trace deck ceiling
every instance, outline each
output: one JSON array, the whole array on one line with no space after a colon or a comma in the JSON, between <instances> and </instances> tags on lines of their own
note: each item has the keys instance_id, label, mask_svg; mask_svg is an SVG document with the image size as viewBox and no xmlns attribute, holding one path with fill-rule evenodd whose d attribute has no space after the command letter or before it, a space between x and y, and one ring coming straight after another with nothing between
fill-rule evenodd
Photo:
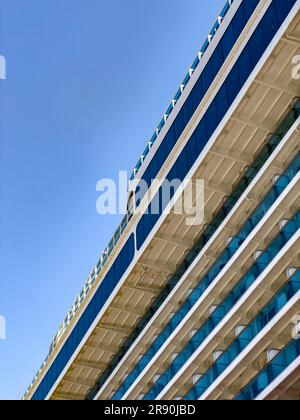
<instances>
[{"instance_id":1,"label":"deck ceiling","mask_svg":"<svg viewBox=\"0 0 300 420\"><path fill-rule=\"evenodd\" d=\"M119 351L124 340L134 329L139 319L143 316L153 300L164 287L169 278L176 270L201 233L203 226L186 226L184 217L171 213L167 218L135 266L92 334L87 341L50 399L84 399L87 393L95 384L99 376L105 369L114 355ZM233 185L240 177L243 170L251 162L269 134L274 131L295 97L300 97L300 82L291 78L291 68L292 58L300 52L300 19L298 15L286 34L281 40L251 86L194 176L205 180L205 222L209 222L213 213L219 208L224 197L230 193ZM126 372L126 364L120 370Z\"/></svg>"}]
</instances>

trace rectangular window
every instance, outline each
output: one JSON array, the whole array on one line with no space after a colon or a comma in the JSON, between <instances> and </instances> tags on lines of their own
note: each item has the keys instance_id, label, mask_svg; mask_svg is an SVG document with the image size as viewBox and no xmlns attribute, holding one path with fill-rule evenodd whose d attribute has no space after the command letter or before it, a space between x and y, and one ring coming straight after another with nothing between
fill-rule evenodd
<instances>
[{"instance_id":1,"label":"rectangular window","mask_svg":"<svg viewBox=\"0 0 300 420\"><path fill-rule=\"evenodd\" d=\"M114 289L113 283L117 284L129 266L134 256L134 236L132 235L118 257L113 268L114 276L113 280L108 273L95 295L65 344L62 348L33 396L32 400L44 400L81 341L85 333ZM274 0L249 43L244 56L240 58L239 63L244 68L240 69L236 64L226 80L228 99L228 108L240 90L242 81L249 77L253 67L258 61L265 48L275 35L277 29L282 23L291 9L296 4L296 0ZM222 114L216 111L224 106L224 113L226 110L224 95L220 95L213 103L204 117L205 125L201 128L207 128L206 136L201 135L197 136L197 141L203 138L204 145L216 128ZM137 227L137 234L138 250L142 245L160 217L160 215L144 215ZM232 24L234 37L238 37L243 28L242 22L246 23L246 14L251 10L244 5L250 1L246 0L243 4L245 8L241 8L233 19ZM199 151L194 135L184 152L184 157L176 162L179 163L186 159L186 163L193 163ZM203 83L202 87L204 91L209 87L214 77L212 67L210 63L203 73ZM184 118L182 110L175 130L180 136L184 128ZM222 41L224 55L230 43L230 36L228 35L227 43ZM261 30L262 26L264 37L261 43ZM201 94L201 85L198 84L198 94ZM188 170L188 166L182 166L182 171ZM252 64L247 67L247 63L250 63L250 51ZM158 167L153 166L151 175ZM172 149L166 148L168 152ZM259 45L263 46L258 50Z\"/></svg>"},{"instance_id":2,"label":"rectangular window","mask_svg":"<svg viewBox=\"0 0 300 420\"><path fill-rule=\"evenodd\" d=\"M273 38L275 31L277 31L279 27L279 25L276 12L274 2L263 17L263 23L264 21L263 27L265 42L265 44L269 44Z\"/></svg>"},{"instance_id":3,"label":"rectangular window","mask_svg":"<svg viewBox=\"0 0 300 420\"><path fill-rule=\"evenodd\" d=\"M174 125L176 137L178 140L181 135L185 127L184 112L183 108L179 113L174 123Z\"/></svg>"},{"instance_id":4,"label":"rectangular window","mask_svg":"<svg viewBox=\"0 0 300 420\"><path fill-rule=\"evenodd\" d=\"M184 105L184 118L185 124L186 126L192 117L195 111L195 108L193 102L193 98L191 94L190 94L186 101Z\"/></svg>"}]
</instances>

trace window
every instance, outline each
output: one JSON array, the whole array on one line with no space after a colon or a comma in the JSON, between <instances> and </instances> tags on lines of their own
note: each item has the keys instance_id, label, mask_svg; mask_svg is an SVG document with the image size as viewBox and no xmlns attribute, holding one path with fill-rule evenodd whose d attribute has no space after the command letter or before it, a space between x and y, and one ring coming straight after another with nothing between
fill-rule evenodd
<instances>
[{"instance_id":1,"label":"window","mask_svg":"<svg viewBox=\"0 0 300 420\"><path fill-rule=\"evenodd\" d=\"M209 108L206 113L205 116L207 127L207 138L209 139L211 137L215 130L217 126L217 122L216 105L216 100L214 100Z\"/></svg>"},{"instance_id":2,"label":"window","mask_svg":"<svg viewBox=\"0 0 300 420\"><path fill-rule=\"evenodd\" d=\"M263 29L260 25L254 33L251 38L251 46L250 51L251 53L252 63L257 63L262 55L263 52L265 48L265 43Z\"/></svg>"},{"instance_id":3,"label":"window","mask_svg":"<svg viewBox=\"0 0 300 420\"><path fill-rule=\"evenodd\" d=\"M294 0L283 0L285 1L279 0L273 0L273 3L276 11L277 17L280 22L280 24L283 20L282 18L287 16L291 10L291 8L295 5L296 1Z\"/></svg>"},{"instance_id":4,"label":"window","mask_svg":"<svg viewBox=\"0 0 300 420\"><path fill-rule=\"evenodd\" d=\"M184 110L184 116L185 124L186 126L192 117L195 111L196 107L194 107L193 100L193 96L190 94L185 103L183 108Z\"/></svg>"},{"instance_id":5,"label":"window","mask_svg":"<svg viewBox=\"0 0 300 420\"><path fill-rule=\"evenodd\" d=\"M249 45L251 45L251 41L250 44L246 46L243 52L237 61L236 65L238 69L239 77L239 83L242 87L248 78L250 73L259 59L257 56L257 60L253 63L251 59L250 50ZM261 51L262 55L263 51Z\"/></svg>"},{"instance_id":6,"label":"window","mask_svg":"<svg viewBox=\"0 0 300 420\"><path fill-rule=\"evenodd\" d=\"M212 74L215 75L218 73L223 64L224 60L222 44L220 42L216 49L211 58Z\"/></svg>"},{"instance_id":7,"label":"window","mask_svg":"<svg viewBox=\"0 0 300 420\"><path fill-rule=\"evenodd\" d=\"M259 3L260 0L253 0L249 1L245 1L243 2L243 6L245 10L245 14L247 21L250 18L253 13L255 9Z\"/></svg>"},{"instance_id":8,"label":"window","mask_svg":"<svg viewBox=\"0 0 300 420\"><path fill-rule=\"evenodd\" d=\"M200 76L199 78L195 85L191 94L193 96L193 100L195 107L196 108L203 98L204 94L203 92L202 79Z\"/></svg>"},{"instance_id":9,"label":"window","mask_svg":"<svg viewBox=\"0 0 300 420\"><path fill-rule=\"evenodd\" d=\"M184 114L183 108L179 113L174 123L175 133L177 139L179 139L185 127Z\"/></svg>"},{"instance_id":10,"label":"window","mask_svg":"<svg viewBox=\"0 0 300 420\"><path fill-rule=\"evenodd\" d=\"M55 382L56 381L86 333L108 299L110 295L130 264L133 259L135 250L134 243L134 235L131 235L127 242L101 284L90 303L76 325L70 336L58 355L34 396L33 399L44 400Z\"/></svg>"},{"instance_id":11,"label":"window","mask_svg":"<svg viewBox=\"0 0 300 420\"><path fill-rule=\"evenodd\" d=\"M291 9L295 5L296 0L274 0L265 16L256 30L249 43L247 48L232 70L225 83L227 88L228 102L226 100L225 86L220 92L202 120L194 135L177 161L177 171L183 175L187 172L216 128L218 123L222 117L221 109L225 112L235 98L243 84L262 55L265 48L271 40ZM45 399L47 395L99 312L129 266L134 256L134 236L132 235L120 253L113 266L103 281L86 310L80 319L39 386L32 399L37 400ZM223 58L227 57L232 44L232 37L237 38L243 29L252 11L258 3L258 0L245 0L240 8L226 32L222 40ZM204 69L201 82L197 82L192 95L194 103L189 102L188 107L197 106L202 98L203 93L207 90L216 74L214 73L221 62L220 57L215 56ZM160 217L160 215L144 215L137 226L137 245L139 250ZM174 137L170 136L160 155L160 159L169 153L174 143L182 133L185 126L183 109L178 116L174 125ZM155 156L145 173L147 180L155 178L162 163ZM185 115L190 115L191 109ZM250 66L250 53L252 61Z\"/></svg>"},{"instance_id":12,"label":"window","mask_svg":"<svg viewBox=\"0 0 300 420\"><path fill-rule=\"evenodd\" d=\"M274 2L269 8L263 18L263 24L262 26L264 31L265 45L270 43L275 33L279 27L279 25L276 12Z\"/></svg>"}]
</instances>

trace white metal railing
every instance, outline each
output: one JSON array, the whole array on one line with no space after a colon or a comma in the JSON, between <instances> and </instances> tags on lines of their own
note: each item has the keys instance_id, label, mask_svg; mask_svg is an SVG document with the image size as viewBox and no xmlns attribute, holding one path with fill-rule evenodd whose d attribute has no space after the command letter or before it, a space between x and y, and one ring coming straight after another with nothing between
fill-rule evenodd
<instances>
[{"instance_id":1,"label":"white metal railing","mask_svg":"<svg viewBox=\"0 0 300 420\"><path fill-rule=\"evenodd\" d=\"M23 397L25 399L28 394L46 365L51 355L66 332L72 320L92 288L96 280L106 266L111 256L127 227L133 215L133 214L130 210L120 224L114 234L101 256L97 264L94 268L72 306L63 322L59 327L57 332L50 346L48 354L46 358ZM192 75L198 66L202 58L219 28L224 18L233 4L234 0L227 0L223 9L198 54L176 94L172 100L171 104L165 113L154 134L149 142L148 141L147 147L135 167L130 179L131 181L135 178L145 159L151 149L163 127L171 114L183 92L187 86L190 80Z\"/></svg>"}]
</instances>

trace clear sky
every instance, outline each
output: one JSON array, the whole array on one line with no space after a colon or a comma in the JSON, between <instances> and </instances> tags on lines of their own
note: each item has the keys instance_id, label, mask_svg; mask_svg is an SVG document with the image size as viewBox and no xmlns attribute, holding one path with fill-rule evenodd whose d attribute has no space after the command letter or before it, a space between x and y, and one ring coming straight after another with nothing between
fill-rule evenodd
<instances>
[{"instance_id":1,"label":"clear sky","mask_svg":"<svg viewBox=\"0 0 300 420\"><path fill-rule=\"evenodd\" d=\"M102 178L117 178L119 170L131 170L138 159L224 4L224 0L0 0L0 53L7 59L7 81L0 81L0 312L7 320L7 341L0 341L0 399L20 399L45 357L51 340L120 220L118 216L99 216L96 211L96 182Z\"/></svg>"}]
</instances>

